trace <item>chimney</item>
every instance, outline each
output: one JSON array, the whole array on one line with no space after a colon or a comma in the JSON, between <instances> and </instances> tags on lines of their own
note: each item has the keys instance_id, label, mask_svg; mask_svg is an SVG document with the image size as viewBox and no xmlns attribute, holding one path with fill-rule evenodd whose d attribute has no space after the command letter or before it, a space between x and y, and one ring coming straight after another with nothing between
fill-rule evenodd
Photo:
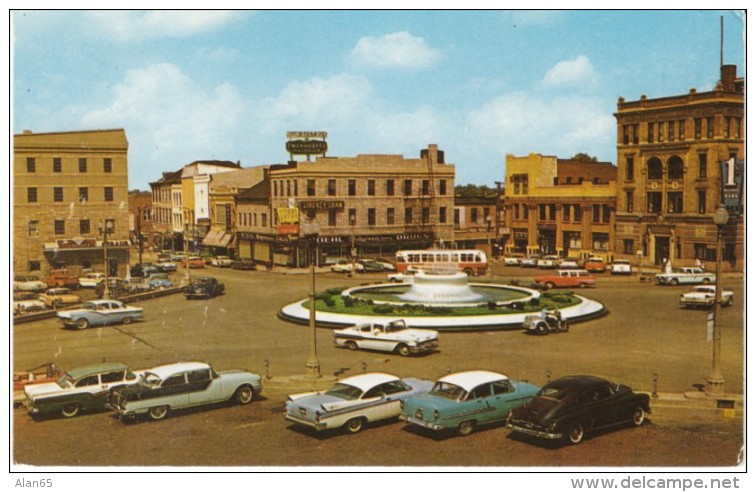
<instances>
[{"instance_id":1,"label":"chimney","mask_svg":"<svg viewBox=\"0 0 756 492\"><path fill-rule=\"evenodd\" d=\"M735 92L735 85L736 73L737 69L736 65L721 65L721 82L724 91L731 92Z\"/></svg>"}]
</instances>

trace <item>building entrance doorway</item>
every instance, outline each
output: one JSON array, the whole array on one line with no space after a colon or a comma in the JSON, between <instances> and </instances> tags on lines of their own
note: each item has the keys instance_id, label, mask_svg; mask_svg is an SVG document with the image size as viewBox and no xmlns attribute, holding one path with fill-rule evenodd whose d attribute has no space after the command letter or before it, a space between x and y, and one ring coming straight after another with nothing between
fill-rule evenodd
<instances>
[{"instance_id":1,"label":"building entrance doorway","mask_svg":"<svg viewBox=\"0 0 756 492\"><path fill-rule=\"evenodd\" d=\"M669 262L670 256L670 236L655 236L655 255L654 262L656 266L661 266L665 259Z\"/></svg>"}]
</instances>

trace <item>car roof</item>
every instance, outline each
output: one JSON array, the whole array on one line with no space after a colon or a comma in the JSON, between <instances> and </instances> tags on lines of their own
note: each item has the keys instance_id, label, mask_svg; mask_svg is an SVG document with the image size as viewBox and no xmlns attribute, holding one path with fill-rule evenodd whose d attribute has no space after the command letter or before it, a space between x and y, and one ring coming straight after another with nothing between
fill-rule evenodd
<instances>
[{"instance_id":1,"label":"car roof","mask_svg":"<svg viewBox=\"0 0 756 492\"><path fill-rule=\"evenodd\" d=\"M448 375L439 379L440 382L445 382L453 384L462 388L466 391L470 391L479 385L484 383L509 379L506 375L490 371L482 370L472 370Z\"/></svg>"},{"instance_id":2,"label":"car roof","mask_svg":"<svg viewBox=\"0 0 756 492\"><path fill-rule=\"evenodd\" d=\"M122 302L117 300L109 299L93 299L95 300L90 300L86 302L89 303L97 305L111 303L122 304Z\"/></svg>"},{"instance_id":3,"label":"car roof","mask_svg":"<svg viewBox=\"0 0 756 492\"><path fill-rule=\"evenodd\" d=\"M572 375L568 376L565 376L552 381L546 385L547 388L568 389L571 391L582 391L598 384L610 384L610 381L597 376L585 375Z\"/></svg>"},{"instance_id":4,"label":"car roof","mask_svg":"<svg viewBox=\"0 0 756 492\"><path fill-rule=\"evenodd\" d=\"M128 368L125 364L119 363L101 363L93 365L84 366L67 371L67 374L76 380L88 375L121 370L127 370Z\"/></svg>"},{"instance_id":5,"label":"car roof","mask_svg":"<svg viewBox=\"0 0 756 492\"><path fill-rule=\"evenodd\" d=\"M399 379L397 376L386 373L375 372L373 373L360 374L342 379L338 382L356 387L364 392L378 384L381 384Z\"/></svg>"},{"instance_id":6,"label":"car roof","mask_svg":"<svg viewBox=\"0 0 756 492\"><path fill-rule=\"evenodd\" d=\"M161 380L177 373L211 368L207 363L189 361L191 362L180 362L163 365L152 368L146 371L157 375Z\"/></svg>"}]
</instances>

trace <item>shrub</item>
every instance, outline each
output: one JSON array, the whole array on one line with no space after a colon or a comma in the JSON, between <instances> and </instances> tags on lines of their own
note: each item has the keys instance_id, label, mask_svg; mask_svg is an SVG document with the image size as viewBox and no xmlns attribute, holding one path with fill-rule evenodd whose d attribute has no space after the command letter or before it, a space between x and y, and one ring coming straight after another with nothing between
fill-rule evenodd
<instances>
[{"instance_id":1,"label":"shrub","mask_svg":"<svg viewBox=\"0 0 756 492\"><path fill-rule=\"evenodd\" d=\"M377 305L373 307L372 311L377 314L389 314L394 312L394 306L388 305Z\"/></svg>"},{"instance_id":2,"label":"shrub","mask_svg":"<svg viewBox=\"0 0 756 492\"><path fill-rule=\"evenodd\" d=\"M324 292L329 295L338 295L348 287L345 286L339 286L341 287L337 287L326 289Z\"/></svg>"},{"instance_id":3,"label":"shrub","mask_svg":"<svg viewBox=\"0 0 756 492\"><path fill-rule=\"evenodd\" d=\"M348 308L353 307L356 303L357 305L357 299L351 296L343 296L343 298L344 306Z\"/></svg>"}]
</instances>

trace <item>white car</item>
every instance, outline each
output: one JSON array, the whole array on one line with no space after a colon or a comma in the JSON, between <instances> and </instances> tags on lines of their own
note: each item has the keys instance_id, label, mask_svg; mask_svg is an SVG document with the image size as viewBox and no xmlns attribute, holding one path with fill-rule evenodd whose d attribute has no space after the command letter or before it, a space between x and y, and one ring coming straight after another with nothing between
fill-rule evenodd
<instances>
[{"instance_id":1,"label":"white car","mask_svg":"<svg viewBox=\"0 0 756 492\"><path fill-rule=\"evenodd\" d=\"M716 282L716 274L707 272L700 268L694 267L683 267L681 268L672 268L671 272L660 273L655 275L655 280L657 284L675 286L679 284L707 284Z\"/></svg>"},{"instance_id":2,"label":"white car","mask_svg":"<svg viewBox=\"0 0 756 492\"><path fill-rule=\"evenodd\" d=\"M404 272L400 272L392 274L387 275L388 280L393 283L413 283L415 274L421 271L421 270L410 267Z\"/></svg>"},{"instance_id":3,"label":"white car","mask_svg":"<svg viewBox=\"0 0 756 492\"><path fill-rule=\"evenodd\" d=\"M379 264L380 264L385 271L396 271L397 269L395 265L387 261L379 260L374 260Z\"/></svg>"},{"instance_id":4,"label":"white car","mask_svg":"<svg viewBox=\"0 0 756 492\"><path fill-rule=\"evenodd\" d=\"M339 347L344 347L354 350L359 348L397 353L403 356L435 350L438 346L438 334L436 330L408 328L404 320L398 319L384 324L379 322L358 324L344 329L334 331L335 344Z\"/></svg>"},{"instance_id":5,"label":"white car","mask_svg":"<svg viewBox=\"0 0 756 492\"><path fill-rule=\"evenodd\" d=\"M627 260L617 259L612 262L611 267L611 275L628 275L632 274L632 268L630 262Z\"/></svg>"},{"instance_id":6,"label":"white car","mask_svg":"<svg viewBox=\"0 0 756 492\"><path fill-rule=\"evenodd\" d=\"M216 256L209 261L211 266L227 268L225 267L231 267L234 261L230 257L226 256Z\"/></svg>"},{"instance_id":7,"label":"white car","mask_svg":"<svg viewBox=\"0 0 756 492\"><path fill-rule=\"evenodd\" d=\"M559 257L555 255L547 255L537 260L537 267L542 269L557 268L559 264Z\"/></svg>"},{"instance_id":8,"label":"white car","mask_svg":"<svg viewBox=\"0 0 756 492\"><path fill-rule=\"evenodd\" d=\"M352 262L348 260L340 260L331 266L331 271L339 273L352 273L353 270L359 273L364 272L364 266L356 262Z\"/></svg>"},{"instance_id":9,"label":"white car","mask_svg":"<svg viewBox=\"0 0 756 492\"><path fill-rule=\"evenodd\" d=\"M99 282L105 280L105 273L100 273L92 272L88 273L81 277L79 277L79 283L80 287L85 288L95 288Z\"/></svg>"},{"instance_id":10,"label":"white car","mask_svg":"<svg viewBox=\"0 0 756 492\"><path fill-rule=\"evenodd\" d=\"M535 256L530 256L523 258L520 263L522 267L527 268L533 268L537 267L539 259L539 257Z\"/></svg>"},{"instance_id":11,"label":"white car","mask_svg":"<svg viewBox=\"0 0 756 492\"><path fill-rule=\"evenodd\" d=\"M39 299L39 295L33 292L27 291L14 292L13 301L13 315L19 315L32 312L44 311L43 310L47 309L44 302Z\"/></svg>"},{"instance_id":12,"label":"white car","mask_svg":"<svg viewBox=\"0 0 756 492\"><path fill-rule=\"evenodd\" d=\"M716 289L715 285L697 285L692 288L690 292L681 294L679 302L682 307L705 307L709 308L714 305L716 297ZM731 306L734 301L734 295L732 291L722 290L721 306Z\"/></svg>"},{"instance_id":13,"label":"white car","mask_svg":"<svg viewBox=\"0 0 756 492\"><path fill-rule=\"evenodd\" d=\"M507 266L517 266L521 265L523 258L523 256L519 254L511 254L503 257L503 264Z\"/></svg>"},{"instance_id":14,"label":"white car","mask_svg":"<svg viewBox=\"0 0 756 492\"><path fill-rule=\"evenodd\" d=\"M48 289L48 285L44 282L40 280L37 276L29 275L24 276L14 276L14 290L21 291L32 291L36 292L43 291Z\"/></svg>"},{"instance_id":15,"label":"white car","mask_svg":"<svg viewBox=\"0 0 756 492\"><path fill-rule=\"evenodd\" d=\"M344 427L351 433L358 433L366 423L395 418L400 414L402 402L411 396L428 392L434 386L432 381L412 378L401 379L394 375L383 373L366 373L342 379L325 392L312 392L289 395L285 407L285 416L286 420L318 430L332 429Z\"/></svg>"},{"instance_id":16,"label":"white car","mask_svg":"<svg viewBox=\"0 0 756 492\"><path fill-rule=\"evenodd\" d=\"M578 269L579 267L579 263L577 258L571 258L567 257L569 258L563 258L563 259L559 261L558 266L559 269Z\"/></svg>"}]
</instances>

